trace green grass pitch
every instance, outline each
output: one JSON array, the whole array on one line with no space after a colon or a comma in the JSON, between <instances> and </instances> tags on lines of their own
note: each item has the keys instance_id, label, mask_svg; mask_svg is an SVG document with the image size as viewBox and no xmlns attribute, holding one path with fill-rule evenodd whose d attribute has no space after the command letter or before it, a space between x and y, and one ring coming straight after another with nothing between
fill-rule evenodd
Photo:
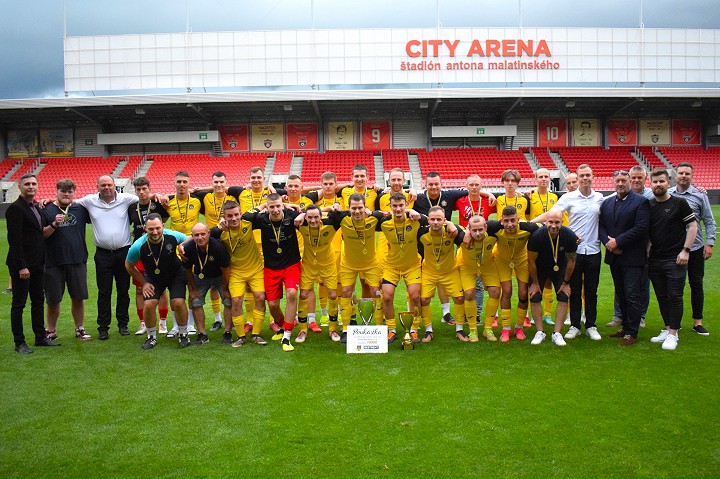
<instances>
[{"instance_id":1,"label":"green grass pitch","mask_svg":"<svg viewBox=\"0 0 720 479\"><path fill-rule=\"evenodd\" d=\"M90 298L86 305L86 327L95 338L87 343L74 339L68 299L64 302L58 330L62 348L38 349L29 357L14 353L9 321L10 295L0 295L0 402L5 418L0 426L0 477L564 477L720 477L720 342L718 257L708 261L705 280L705 323L712 335L702 338L691 331L689 288L678 350L668 353L649 341L663 326L654 297L638 345L620 349L604 324L612 317L612 286L608 268L603 266L599 299L599 343L582 336L559 349L548 340L537 348L526 342L461 344L454 338L453 327L439 323L439 305L434 302L436 340L413 351L401 351L397 341L387 355L347 355L324 334L313 334L292 353L283 353L277 341L264 348L248 344L238 350L220 344L220 332L210 333L211 343L179 351L176 340L161 339L153 351L140 350L144 337L119 337L114 320L107 343L96 340L94 264L88 261ZM0 241L0 257L6 258L7 243ZM0 284L7 284L7 269L2 269ZM130 328L138 326L134 308ZM88 229L88 243L93 254L92 235ZM25 328L32 336L26 310ZM405 300L399 290L397 306ZM6 237L4 220L0 234Z\"/></svg>"}]
</instances>

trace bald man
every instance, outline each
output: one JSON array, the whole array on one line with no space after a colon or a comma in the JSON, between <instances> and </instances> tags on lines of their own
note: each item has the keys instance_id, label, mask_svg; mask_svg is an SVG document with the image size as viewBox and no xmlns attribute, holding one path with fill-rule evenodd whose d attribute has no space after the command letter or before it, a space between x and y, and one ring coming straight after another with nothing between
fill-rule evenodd
<instances>
[{"instance_id":1,"label":"bald man","mask_svg":"<svg viewBox=\"0 0 720 479\"><path fill-rule=\"evenodd\" d=\"M131 244L128 208L131 204L139 202L139 197L132 194L117 192L114 179L106 175L98 177L97 188L99 193L86 196L77 200L76 203L86 208L91 220L96 251L94 259L96 267L96 279L98 291L97 306L98 340L109 340L109 329L112 317L111 313L113 280L115 281L117 300L115 314L120 335L125 336L131 335L128 328L130 300L129 296L130 276L125 267L125 259ZM150 199L156 199L153 194Z\"/></svg>"},{"instance_id":2,"label":"bald man","mask_svg":"<svg viewBox=\"0 0 720 479\"><path fill-rule=\"evenodd\" d=\"M533 233L528 242L528 267L531 279L531 283L528 292L530 298L532 314L537 331L531 343L535 345L542 343L546 336L543 330L542 311L542 290L549 285L555 288L557 303L553 337L552 342L558 346L566 345L561 332L563 321L567 310L570 293L570 279L574 270L577 247L577 237L573 231L562 225L563 217L562 213L558 211L551 211L546 214L546 225Z\"/></svg>"},{"instance_id":3,"label":"bald man","mask_svg":"<svg viewBox=\"0 0 720 479\"><path fill-rule=\"evenodd\" d=\"M206 294L213 288L220 293L226 307L231 306L229 291L230 267L230 255L221 241L210 236L210 231L207 225L203 223L196 223L191 230L192 240L184 244L184 256L183 265L187 282L189 300L195 319L195 324L198 334L195 344L200 345L210 342L205 327L205 318L204 307Z\"/></svg>"}]
</instances>

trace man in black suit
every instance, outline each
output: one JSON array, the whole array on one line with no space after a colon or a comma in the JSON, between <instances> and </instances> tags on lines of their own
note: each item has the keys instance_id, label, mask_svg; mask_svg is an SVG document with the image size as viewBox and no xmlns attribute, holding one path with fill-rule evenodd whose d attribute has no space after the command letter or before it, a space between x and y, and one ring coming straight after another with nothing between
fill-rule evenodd
<instances>
[{"instance_id":1,"label":"man in black suit","mask_svg":"<svg viewBox=\"0 0 720 479\"><path fill-rule=\"evenodd\" d=\"M31 302L31 320L36 346L59 346L59 344L46 338L44 322L44 235L50 235L62 220L60 214L50 225L45 221L37 208L35 200L38 184L35 175L27 174L22 176L19 182L20 197L6 210L7 232L9 247L6 263L13 283L11 311L11 327L17 352L23 354L33 353L25 341L22 320L23 312L29 294Z\"/></svg>"},{"instance_id":2,"label":"man in black suit","mask_svg":"<svg viewBox=\"0 0 720 479\"><path fill-rule=\"evenodd\" d=\"M613 178L616 194L605 199L600 207L599 238L606 248L605 263L609 264L622 316L622 328L609 336L622 339L619 345L630 346L636 342L643 308L643 292L647 286L647 256L646 247L650 216L649 204L646 198L630 190L630 177L627 171L614 171Z\"/></svg>"}]
</instances>

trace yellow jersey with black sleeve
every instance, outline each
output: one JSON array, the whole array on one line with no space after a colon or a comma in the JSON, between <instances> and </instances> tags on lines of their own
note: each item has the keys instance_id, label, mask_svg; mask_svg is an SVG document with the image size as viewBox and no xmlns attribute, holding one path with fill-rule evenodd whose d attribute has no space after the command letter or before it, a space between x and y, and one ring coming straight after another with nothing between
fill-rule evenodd
<instances>
[{"instance_id":1,"label":"yellow jersey with black sleeve","mask_svg":"<svg viewBox=\"0 0 720 479\"><path fill-rule=\"evenodd\" d=\"M528 221L527 213L529 209L529 203L527 198L517 193L514 197L510 198L504 194L497 197L496 204L497 216L500 218L505 207L508 206L512 206L516 208L520 221Z\"/></svg>"},{"instance_id":2,"label":"yellow jersey with black sleeve","mask_svg":"<svg viewBox=\"0 0 720 479\"><path fill-rule=\"evenodd\" d=\"M390 203L390 198L393 193L389 191L388 193L384 193L379 197L378 204L378 209L383 212L391 212ZM408 192L403 190L402 192L406 199L407 203L407 208L413 208L415 202L408 199L409 195Z\"/></svg>"},{"instance_id":3,"label":"yellow jersey with black sleeve","mask_svg":"<svg viewBox=\"0 0 720 479\"><path fill-rule=\"evenodd\" d=\"M465 234L461 229L458 229L458 235L453 239L446 231L444 226L440 232L432 231L429 226L424 226L419 229L417 243L418 251L422 259L422 265L423 273L428 272L434 274L441 274L448 273L455 269L455 245L461 245Z\"/></svg>"},{"instance_id":4,"label":"yellow jersey with black sleeve","mask_svg":"<svg viewBox=\"0 0 720 479\"><path fill-rule=\"evenodd\" d=\"M171 223L169 228L187 235L191 235L191 230L194 225L199 222L199 217L202 212L202 203L197 197L189 196L185 199L178 199L176 195L170 197L168 201L168 206L166 210L169 215Z\"/></svg>"},{"instance_id":5,"label":"yellow jersey with black sleeve","mask_svg":"<svg viewBox=\"0 0 720 479\"><path fill-rule=\"evenodd\" d=\"M376 211L363 220L357 222L352 219L349 212L343 212L343 216L340 223L343 237L343 246L341 262L341 267L351 269L365 269L372 264L376 264L376 254L375 233L379 222L383 217L383 213Z\"/></svg>"},{"instance_id":6,"label":"yellow jersey with black sleeve","mask_svg":"<svg viewBox=\"0 0 720 479\"><path fill-rule=\"evenodd\" d=\"M263 261L253 235L252 222L241 220L238 228L221 230L216 227L211 229L211 236L220 239L230 255L231 263L231 268L251 272L256 271L258 267L263 268Z\"/></svg>"},{"instance_id":7,"label":"yellow jersey with black sleeve","mask_svg":"<svg viewBox=\"0 0 720 479\"><path fill-rule=\"evenodd\" d=\"M222 215L222 209L225 203L229 201L238 202L236 197L223 193L223 197L218 197L213 192L209 192L203 195L202 199L206 225L210 228L217 226Z\"/></svg>"},{"instance_id":8,"label":"yellow jersey with black sleeve","mask_svg":"<svg viewBox=\"0 0 720 479\"><path fill-rule=\"evenodd\" d=\"M349 199L351 195L357 193L363 195L365 198L365 203L367 208L371 210L376 210L377 192L373 189L367 187L363 190L358 190L354 187L346 187L341 190L342 203L341 203L343 210L349 210Z\"/></svg>"}]
</instances>

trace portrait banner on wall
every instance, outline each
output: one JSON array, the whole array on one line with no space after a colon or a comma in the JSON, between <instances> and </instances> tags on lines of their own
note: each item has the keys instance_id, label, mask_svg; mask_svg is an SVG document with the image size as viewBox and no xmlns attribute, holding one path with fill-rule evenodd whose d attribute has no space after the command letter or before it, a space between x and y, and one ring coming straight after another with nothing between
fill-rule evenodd
<instances>
[{"instance_id":1,"label":"portrait banner on wall","mask_svg":"<svg viewBox=\"0 0 720 479\"><path fill-rule=\"evenodd\" d=\"M598 119L573 119L573 146L599 146L600 142L600 138L598 124Z\"/></svg>"},{"instance_id":2,"label":"portrait banner on wall","mask_svg":"<svg viewBox=\"0 0 720 479\"><path fill-rule=\"evenodd\" d=\"M672 142L674 146L697 146L701 145L701 133L702 123L700 119L672 119Z\"/></svg>"},{"instance_id":3,"label":"portrait banner on wall","mask_svg":"<svg viewBox=\"0 0 720 479\"><path fill-rule=\"evenodd\" d=\"M289 123L287 126L287 150L318 150L318 125L315 123Z\"/></svg>"},{"instance_id":4,"label":"portrait banner on wall","mask_svg":"<svg viewBox=\"0 0 720 479\"><path fill-rule=\"evenodd\" d=\"M670 120L666 119L639 119L639 144L645 146L650 145L654 145L658 146L662 145L666 146L670 145L671 136L670 133Z\"/></svg>"},{"instance_id":5,"label":"portrait banner on wall","mask_svg":"<svg viewBox=\"0 0 720 479\"><path fill-rule=\"evenodd\" d=\"M568 143L567 140L567 120L563 119L539 119L537 125L537 131L538 147L566 147Z\"/></svg>"},{"instance_id":6,"label":"portrait banner on wall","mask_svg":"<svg viewBox=\"0 0 720 479\"><path fill-rule=\"evenodd\" d=\"M217 129L218 129L221 139L222 152L245 152L249 151L249 145L248 124L234 124L232 125L218 125Z\"/></svg>"},{"instance_id":7,"label":"portrait banner on wall","mask_svg":"<svg viewBox=\"0 0 720 479\"><path fill-rule=\"evenodd\" d=\"M45 157L69 157L74 156L74 150L73 131L70 127L66 129L40 129L40 143L41 155Z\"/></svg>"},{"instance_id":8,"label":"portrait banner on wall","mask_svg":"<svg viewBox=\"0 0 720 479\"><path fill-rule=\"evenodd\" d=\"M254 151L272 151L285 150L285 146L284 123L265 123L261 124L251 124L251 149Z\"/></svg>"},{"instance_id":9,"label":"portrait banner on wall","mask_svg":"<svg viewBox=\"0 0 720 479\"><path fill-rule=\"evenodd\" d=\"M327 150L351 150L355 149L354 126L354 122L328 122L326 128Z\"/></svg>"},{"instance_id":10,"label":"portrait banner on wall","mask_svg":"<svg viewBox=\"0 0 720 479\"><path fill-rule=\"evenodd\" d=\"M8 157L14 158L35 157L39 156L39 147L37 131L33 129L23 129L21 130L8 130L7 135L7 141Z\"/></svg>"},{"instance_id":11,"label":"portrait banner on wall","mask_svg":"<svg viewBox=\"0 0 720 479\"><path fill-rule=\"evenodd\" d=\"M627 119L612 119L608 121L608 146L637 146L637 121L633 119L625 120Z\"/></svg>"},{"instance_id":12,"label":"portrait banner on wall","mask_svg":"<svg viewBox=\"0 0 720 479\"><path fill-rule=\"evenodd\" d=\"M373 150L390 149L392 144L391 139L391 123L388 121L384 121L380 122L362 122L361 130L362 132L362 150Z\"/></svg>"}]
</instances>

